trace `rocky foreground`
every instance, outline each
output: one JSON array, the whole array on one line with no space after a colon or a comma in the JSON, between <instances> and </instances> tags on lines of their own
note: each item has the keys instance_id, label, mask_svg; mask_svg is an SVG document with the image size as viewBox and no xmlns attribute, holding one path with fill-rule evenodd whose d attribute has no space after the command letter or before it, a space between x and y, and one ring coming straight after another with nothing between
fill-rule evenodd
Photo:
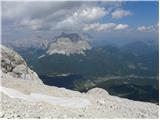
<instances>
[{"instance_id":1,"label":"rocky foreground","mask_svg":"<svg viewBox=\"0 0 160 120\"><path fill-rule=\"evenodd\" d=\"M64 88L51 87L43 84L35 72L28 68L25 62L18 54L11 50L1 45L1 54L2 52L1 61L1 68L2 72L1 77L1 84L0 88L1 98L0 107L1 105L0 117L3 118L158 118L158 112L159 106L155 104L144 102L140 102L121 98L109 95L107 91L99 88L95 88L90 90L86 93L81 93L76 91L68 90Z\"/></svg>"}]
</instances>

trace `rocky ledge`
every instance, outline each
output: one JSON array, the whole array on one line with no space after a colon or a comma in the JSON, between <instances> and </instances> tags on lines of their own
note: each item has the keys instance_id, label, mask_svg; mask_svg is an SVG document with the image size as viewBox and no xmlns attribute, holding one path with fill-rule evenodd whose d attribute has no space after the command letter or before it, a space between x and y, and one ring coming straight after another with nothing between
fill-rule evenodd
<instances>
[{"instance_id":1,"label":"rocky ledge","mask_svg":"<svg viewBox=\"0 0 160 120\"><path fill-rule=\"evenodd\" d=\"M86 93L81 93L77 91L68 90L64 88L53 87L44 85L38 77L37 74L28 68L24 60L16 53L14 51L2 46L1 45L1 50L2 55L1 60L1 68L2 70L0 92L1 94L1 100L0 105L1 103L0 116L2 118L158 118L158 111L159 107L158 105L146 102L142 102L130 100L109 95L107 91L99 88L95 88L90 90ZM28 69L26 72L26 68Z\"/></svg>"}]
</instances>

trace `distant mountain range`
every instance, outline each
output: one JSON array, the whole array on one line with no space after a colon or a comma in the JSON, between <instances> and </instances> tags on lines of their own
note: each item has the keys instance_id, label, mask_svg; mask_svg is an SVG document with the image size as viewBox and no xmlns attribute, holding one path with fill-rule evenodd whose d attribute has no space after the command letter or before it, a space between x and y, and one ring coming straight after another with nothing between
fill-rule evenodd
<instances>
[{"instance_id":1,"label":"distant mountain range","mask_svg":"<svg viewBox=\"0 0 160 120\"><path fill-rule=\"evenodd\" d=\"M63 33L61 35L56 37L53 42L43 45L46 47L40 48L31 48L27 49L17 48L16 49L26 60L31 67L37 72L42 75L48 75L50 76L60 74L66 74L71 73L76 74L80 74L90 78L90 76L93 77L111 75L132 75L149 76L158 75L158 45L152 41L138 41L131 43L127 44L122 47L118 47L111 45L102 46L96 47L92 47L86 39L78 34L74 33L69 34Z\"/></svg>"}]
</instances>

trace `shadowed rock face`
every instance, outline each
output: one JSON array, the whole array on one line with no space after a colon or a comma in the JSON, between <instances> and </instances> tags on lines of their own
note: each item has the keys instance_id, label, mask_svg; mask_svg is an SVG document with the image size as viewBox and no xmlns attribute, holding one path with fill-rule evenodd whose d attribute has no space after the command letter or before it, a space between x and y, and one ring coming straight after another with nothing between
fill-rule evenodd
<instances>
[{"instance_id":1,"label":"shadowed rock face","mask_svg":"<svg viewBox=\"0 0 160 120\"><path fill-rule=\"evenodd\" d=\"M67 34L63 32L62 33L60 36L56 37L56 41L60 38L69 38L72 42L76 42L80 40L82 40L82 39L79 34L74 33L68 34Z\"/></svg>"},{"instance_id":2,"label":"shadowed rock face","mask_svg":"<svg viewBox=\"0 0 160 120\"><path fill-rule=\"evenodd\" d=\"M27 65L23 58L18 54L12 50L2 45L0 46L1 48L1 66L2 72L10 75L14 77L23 79L24 80L29 80L34 81L39 83L43 83L42 82L39 78L37 74L28 67L27 66Z\"/></svg>"}]
</instances>

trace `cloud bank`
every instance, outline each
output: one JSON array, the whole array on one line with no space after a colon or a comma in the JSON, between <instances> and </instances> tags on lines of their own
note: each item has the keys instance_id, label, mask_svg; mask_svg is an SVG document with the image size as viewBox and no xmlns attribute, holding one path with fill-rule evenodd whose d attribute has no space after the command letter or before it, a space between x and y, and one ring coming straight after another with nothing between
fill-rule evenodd
<instances>
[{"instance_id":1,"label":"cloud bank","mask_svg":"<svg viewBox=\"0 0 160 120\"><path fill-rule=\"evenodd\" d=\"M103 22L98 22L102 19L107 16L113 15L111 16L114 18L121 18L125 16L129 16L131 13L128 11L122 10L117 10L113 11L112 2L108 2L108 7L98 6L96 3L98 2L69 2L65 1L67 2L2 2L2 20L5 21L8 25L7 20L14 27L21 29L29 29L34 31L49 30L47 31L60 30L69 30L88 31L93 30L97 31L112 30L119 30L128 28L128 25L124 24L111 23Z\"/></svg>"},{"instance_id":2,"label":"cloud bank","mask_svg":"<svg viewBox=\"0 0 160 120\"><path fill-rule=\"evenodd\" d=\"M151 32L155 31L158 32L159 30L159 24L154 24L156 25L145 26L141 26L137 27L137 30L143 32Z\"/></svg>"},{"instance_id":3,"label":"cloud bank","mask_svg":"<svg viewBox=\"0 0 160 120\"><path fill-rule=\"evenodd\" d=\"M89 30L96 31L106 31L117 30L121 30L129 28L127 27L129 26L125 24L121 24L109 23L102 24L98 23L93 23L95 24L88 24L84 25L83 30L86 31L91 31Z\"/></svg>"}]
</instances>

